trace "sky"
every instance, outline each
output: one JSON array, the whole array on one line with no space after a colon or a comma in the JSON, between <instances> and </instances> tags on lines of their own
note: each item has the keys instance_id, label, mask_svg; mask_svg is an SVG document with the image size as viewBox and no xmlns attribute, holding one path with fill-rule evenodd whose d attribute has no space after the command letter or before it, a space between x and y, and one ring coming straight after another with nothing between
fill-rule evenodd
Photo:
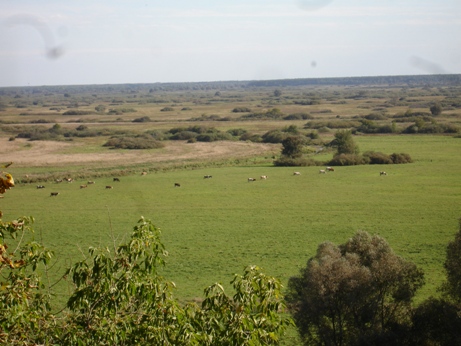
<instances>
[{"instance_id":1,"label":"sky","mask_svg":"<svg viewBox=\"0 0 461 346\"><path fill-rule=\"evenodd\" d=\"M191 82L370 76L461 73L461 0L169 0L0 0L0 87L17 86Z\"/></svg>"}]
</instances>

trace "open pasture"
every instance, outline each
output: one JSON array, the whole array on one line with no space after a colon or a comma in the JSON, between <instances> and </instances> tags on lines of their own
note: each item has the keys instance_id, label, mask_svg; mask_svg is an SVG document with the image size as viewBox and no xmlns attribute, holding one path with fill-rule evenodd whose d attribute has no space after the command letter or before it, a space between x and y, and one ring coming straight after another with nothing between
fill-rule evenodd
<instances>
[{"instance_id":1,"label":"open pasture","mask_svg":"<svg viewBox=\"0 0 461 346\"><path fill-rule=\"evenodd\" d=\"M421 266L426 274L426 284L419 297L435 294L444 276L443 265L446 243L453 239L461 212L461 182L460 139L444 136L362 136L355 139L362 151L403 152L410 153L415 163L402 165L379 165L336 167L334 172L319 174L320 167L274 167L258 165L174 171L122 176L119 183L110 177L95 179L96 184L80 189L87 181L76 181L72 183L45 183L45 189L37 189L35 184L18 185L2 199L0 206L6 220L22 215L34 215L36 236L43 240L44 244L56 252L58 263L52 269L56 278L70 263L84 258L89 245L110 245L124 240L141 215L152 220L162 231L162 238L170 255L163 275L177 283L177 296L185 300L201 297L203 288L217 281L227 286L234 273L240 273L247 264L258 264L269 274L276 276L284 283L313 255L319 243L326 241L342 243L359 229L383 236L397 253ZM63 301L67 290L63 286L57 300ZM388 176L380 176L379 171L386 171ZM260 175L268 175L268 180L261 180ZM54 191L59 192L58 196L49 196ZM299 171L302 175L294 176L293 171ZM255 182L248 182L249 177L256 178ZM204 175L211 175L212 179L204 179Z\"/></svg>"}]
</instances>

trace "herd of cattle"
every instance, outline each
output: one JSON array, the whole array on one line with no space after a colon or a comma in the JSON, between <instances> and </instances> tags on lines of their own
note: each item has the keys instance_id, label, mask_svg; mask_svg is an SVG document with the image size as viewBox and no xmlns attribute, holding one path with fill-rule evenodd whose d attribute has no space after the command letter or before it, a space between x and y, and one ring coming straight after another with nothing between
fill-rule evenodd
<instances>
[{"instance_id":1,"label":"herd of cattle","mask_svg":"<svg viewBox=\"0 0 461 346\"><path fill-rule=\"evenodd\" d=\"M325 174L328 172L333 172L336 170L332 167L327 167L324 169L320 169L318 174ZM63 179L56 179L54 183L60 183L64 181L71 183L74 181L72 178L67 178ZM89 181L85 184L80 185L80 189L86 188L90 185L95 184L95 181ZM267 180L269 176L265 175L261 175L259 180ZM296 171L292 173L295 177L301 175L300 171ZM58 196L60 192L51 192L49 196ZM246 180L249 182L253 182L258 179L251 177ZM120 178L114 177L112 182L120 182ZM37 189L43 189L46 187L43 185L36 185ZM113 185L106 185L104 189L113 189ZM210 175L205 175L203 179L210 179L213 177ZM383 171L380 171L380 176L387 175L387 172ZM181 187L181 183L174 183L174 187ZM144 171L140 174L143 176L147 175L147 171Z\"/></svg>"}]
</instances>

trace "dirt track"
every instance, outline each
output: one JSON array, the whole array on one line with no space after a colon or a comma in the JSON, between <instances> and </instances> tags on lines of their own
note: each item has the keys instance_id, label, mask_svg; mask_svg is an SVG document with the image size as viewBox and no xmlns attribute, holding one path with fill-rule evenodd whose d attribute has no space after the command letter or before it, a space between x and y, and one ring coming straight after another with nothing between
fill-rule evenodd
<instances>
[{"instance_id":1,"label":"dirt track","mask_svg":"<svg viewBox=\"0 0 461 346\"><path fill-rule=\"evenodd\" d=\"M51 141L35 141L31 142L20 139L10 141L3 137L0 141L0 148L2 148L2 162L14 161L16 167L34 167L85 164L109 166L156 162L195 161L232 158L239 158L255 156L259 154L268 153L278 154L280 150L279 145L257 143L239 142L217 142L207 143L199 142L191 144L182 141L166 142L165 148L147 152L142 150L114 150L102 148L101 152L95 153L79 153L78 151L84 152L83 144ZM75 146L80 146L81 150Z\"/></svg>"}]
</instances>

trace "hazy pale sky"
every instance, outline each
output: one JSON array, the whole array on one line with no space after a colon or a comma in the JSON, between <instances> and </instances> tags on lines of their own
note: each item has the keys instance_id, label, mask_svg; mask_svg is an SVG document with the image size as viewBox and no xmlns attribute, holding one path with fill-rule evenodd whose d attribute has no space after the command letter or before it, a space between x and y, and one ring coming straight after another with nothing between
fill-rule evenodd
<instances>
[{"instance_id":1,"label":"hazy pale sky","mask_svg":"<svg viewBox=\"0 0 461 346\"><path fill-rule=\"evenodd\" d=\"M461 73L461 0L173 0L81 0L77 1L55 0L0 0L0 86L141 83L246 80L301 78Z\"/></svg>"}]
</instances>

